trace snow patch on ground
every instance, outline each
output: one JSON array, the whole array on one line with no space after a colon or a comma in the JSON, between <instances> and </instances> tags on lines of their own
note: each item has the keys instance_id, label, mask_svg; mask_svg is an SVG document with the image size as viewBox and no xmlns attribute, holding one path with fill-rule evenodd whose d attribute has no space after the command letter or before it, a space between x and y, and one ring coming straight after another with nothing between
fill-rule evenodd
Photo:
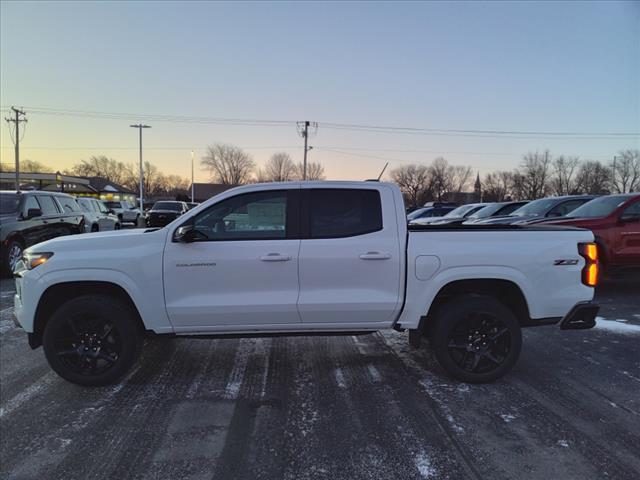
<instances>
[{"instance_id":1,"label":"snow patch on ground","mask_svg":"<svg viewBox=\"0 0 640 480\"><path fill-rule=\"evenodd\" d=\"M564 448L568 448L569 446L569 442L568 444L567 440L558 440L557 443L560 446Z\"/></svg>"},{"instance_id":2,"label":"snow patch on ground","mask_svg":"<svg viewBox=\"0 0 640 480\"><path fill-rule=\"evenodd\" d=\"M15 307L11 306L4 309L0 310L0 334L3 334L8 331L12 329L16 328L13 319L13 313Z\"/></svg>"},{"instance_id":3,"label":"snow patch on ground","mask_svg":"<svg viewBox=\"0 0 640 480\"><path fill-rule=\"evenodd\" d=\"M609 320L602 317L596 317L596 329L605 330L611 332L623 334L640 334L640 325L630 324L627 320L621 319L613 320Z\"/></svg>"},{"instance_id":4,"label":"snow patch on ground","mask_svg":"<svg viewBox=\"0 0 640 480\"><path fill-rule=\"evenodd\" d=\"M414 458L414 462L422 478L426 479L431 478L436 475L436 471L431 464L431 461L425 452L421 452Z\"/></svg>"},{"instance_id":5,"label":"snow patch on ground","mask_svg":"<svg viewBox=\"0 0 640 480\"><path fill-rule=\"evenodd\" d=\"M237 399L241 386L243 382L249 356L253 352L255 344L251 339L241 339L238 346L234 362L234 366L225 389L225 398L230 399Z\"/></svg>"},{"instance_id":6,"label":"snow patch on ground","mask_svg":"<svg viewBox=\"0 0 640 480\"><path fill-rule=\"evenodd\" d=\"M338 387L343 389L346 388L346 384L345 380L344 375L341 368L336 368L335 372L334 373Z\"/></svg>"},{"instance_id":7,"label":"snow patch on ground","mask_svg":"<svg viewBox=\"0 0 640 480\"><path fill-rule=\"evenodd\" d=\"M517 418L517 416L510 414L500 414L500 416L505 423L509 423Z\"/></svg>"},{"instance_id":8,"label":"snow patch on ground","mask_svg":"<svg viewBox=\"0 0 640 480\"><path fill-rule=\"evenodd\" d=\"M369 364L367 367L369 374L373 381L374 382L378 382L381 380L381 376L379 372L374 365Z\"/></svg>"},{"instance_id":9,"label":"snow patch on ground","mask_svg":"<svg viewBox=\"0 0 640 480\"><path fill-rule=\"evenodd\" d=\"M46 390L53 382L57 378L51 371L41 377L38 381L16 395L7 401L4 406L0 408L0 418L4 417L20 407L31 399Z\"/></svg>"}]
</instances>

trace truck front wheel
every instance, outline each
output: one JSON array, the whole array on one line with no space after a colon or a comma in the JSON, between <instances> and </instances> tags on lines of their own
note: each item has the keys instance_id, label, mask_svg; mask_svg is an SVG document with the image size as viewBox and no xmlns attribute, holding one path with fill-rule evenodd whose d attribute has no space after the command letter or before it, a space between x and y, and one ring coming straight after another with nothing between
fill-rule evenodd
<instances>
[{"instance_id":1,"label":"truck front wheel","mask_svg":"<svg viewBox=\"0 0 640 480\"><path fill-rule=\"evenodd\" d=\"M510 309L493 297L468 295L454 298L438 309L434 323L430 332L430 342L436 358L443 368L455 378L471 383L485 383L493 381L508 373L518 360L522 343L521 329L518 320Z\"/></svg>"},{"instance_id":2,"label":"truck front wheel","mask_svg":"<svg viewBox=\"0 0 640 480\"><path fill-rule=\"evenodd\" d=\"M102 294L88 294L68 300L57 309L45 326L43 337L43 344L45 355L52 369L65 380L84 386L100 386L113 383L123 376L136 361L142 346L142 333L135 315L127 305L117 298Z\"/></svg>"}]
</instances>

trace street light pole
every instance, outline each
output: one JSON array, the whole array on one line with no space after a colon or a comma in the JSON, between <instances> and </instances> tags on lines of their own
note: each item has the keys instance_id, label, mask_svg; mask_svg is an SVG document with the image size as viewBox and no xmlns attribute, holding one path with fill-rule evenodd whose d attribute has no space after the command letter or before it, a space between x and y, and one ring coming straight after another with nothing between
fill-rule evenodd
<instances>
[{"instance_id":1,"label":"street light pole","mask_svg":"<svg viewBox=\"0 0 640 480\"><path fill-rule=\"evenodd\" d=\"M191 150L191 181L192 179L191 188L191 202L193 203L195 202L194 197L194 152L195 151Z\"/></svg>"},{"instance_id":2,"label":"street light pole","mask_svg":"<svg viewBox=\"0 0 640 480\"><path fill-rule=\"evenodd\" d=\"M142 129L147 128L151 128L150 126L142 124L133 124L135 125L130 125L130 127L139 129L139 190L140 194L139 199L139 206L141 215L144 209L143 204L144 195L143 190L143 168L142 145Z\"/></svg>"}]
</instances>

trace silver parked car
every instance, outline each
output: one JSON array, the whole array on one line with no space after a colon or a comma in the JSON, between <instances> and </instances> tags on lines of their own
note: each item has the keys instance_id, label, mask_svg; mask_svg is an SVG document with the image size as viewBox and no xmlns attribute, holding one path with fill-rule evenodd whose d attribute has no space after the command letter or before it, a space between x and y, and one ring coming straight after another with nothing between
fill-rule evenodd
<instances>
[{"instance_id":1,"label":"silver parked car","mask_svg":"<svg viewBox=\"0 0 640 480\"><path fill-rule=\"evenodd\" d=\"M93 232L120 229L121 223L117 216L101 201L93 198L78 198L77 201L81 208L85 218L85 232Z\"/></svg>"}]
</instances>

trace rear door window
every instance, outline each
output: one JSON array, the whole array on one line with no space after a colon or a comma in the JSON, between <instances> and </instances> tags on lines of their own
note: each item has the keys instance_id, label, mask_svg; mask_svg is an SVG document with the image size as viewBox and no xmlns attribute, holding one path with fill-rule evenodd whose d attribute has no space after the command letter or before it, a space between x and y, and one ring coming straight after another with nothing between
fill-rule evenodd
<instances>
[{"instance_id":1,"label":"rear door window","mask_svg":"<svg viewBox=\"0 0 640 480\"><path fill-rule=\"evenodd\" d=\"M35 197L31 195L27 196L26 195L25 204L23 210L23 211L25 215L27 214L29 209L41 209L40 205Z\"/></svg>"},{"instance_id":2,"label":"rear door window","mask_svg":"<svg viewBox=\"0 0 640 480\"><path fill-rule=\"evenodd\" d=\"M377 190L357 189L312 189L310 193L309 206L309 234L311 239L348 237L370 233L381 230L383 226L382 219L382 209L380 195Z\"/></svg>"},{"instance_id":3,"label":"rear door window","mask_svg":"<svg viewBox=\"0 0 640 480\"><path fill-rule=\"evenodd\" d=\"M39 195L38 201L40 203L43 216L54 215L58 215L59 213L58 207L56 205L54 200L51 196L47 195Z\"/></svg>"}]
</instances>

